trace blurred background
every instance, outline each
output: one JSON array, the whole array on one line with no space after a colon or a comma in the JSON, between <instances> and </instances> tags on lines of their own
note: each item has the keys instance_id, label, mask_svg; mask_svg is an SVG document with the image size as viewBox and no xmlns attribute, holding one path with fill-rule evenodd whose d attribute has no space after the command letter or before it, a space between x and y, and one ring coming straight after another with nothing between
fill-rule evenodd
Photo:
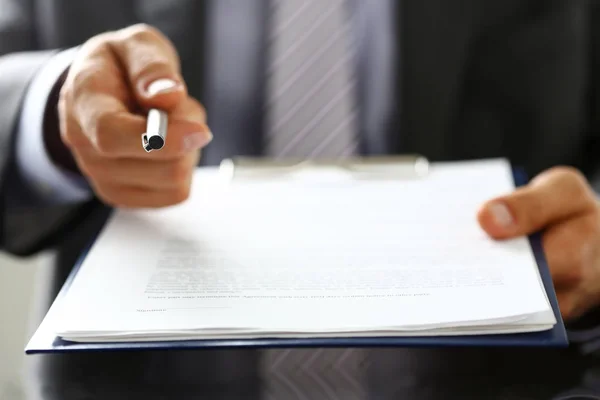
<instances>
[{"instance_id":1,"label":"blurred background","mask_svg":"<svg viewBox=\"0 0 600 400\"><path fill-rule=\"evenodd\" d=\"M29 335L33 332L28 323L36 280L40 276L38 266L43 256L27 259L20 259L6 255L0 252L0 400L18 400L23 398L22 393L21 371L25 357L24 346L29 339Z\"/></svg>"}]
</instances>

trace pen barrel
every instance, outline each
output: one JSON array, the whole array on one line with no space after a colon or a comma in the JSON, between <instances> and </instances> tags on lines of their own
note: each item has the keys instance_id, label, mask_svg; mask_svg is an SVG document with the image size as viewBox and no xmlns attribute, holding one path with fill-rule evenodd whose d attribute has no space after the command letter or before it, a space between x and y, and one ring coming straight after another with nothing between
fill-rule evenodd
<instances>
[{"instance_id":1,"label":"pen barrel","mask_svg":"<svg viewBox=\"0 0 600 400\"><path fill-rule=\"evenodd\" d=\"M153 136L157 135L166 140L167 128L168 120L166 112L160 110L154 109L150 109L148 114L148 118L147 125L148 123L147 133L149 136Z\"/></svg>"}]
</instances>

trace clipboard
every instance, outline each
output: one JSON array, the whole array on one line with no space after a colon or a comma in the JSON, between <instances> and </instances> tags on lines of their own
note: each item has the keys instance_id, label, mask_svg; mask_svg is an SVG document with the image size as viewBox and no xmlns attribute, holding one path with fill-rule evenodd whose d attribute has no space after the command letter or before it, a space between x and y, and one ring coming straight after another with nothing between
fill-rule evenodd
<instances>
[{"instance_id":1,"label":"clipboard","mask_svg":"<svg viewBox=\"0 0 600 400\"><path fill-rule=\"evenodd\" d=\"M567 347L569 342L544 252L540 232L529 236L529 242L532 248L546 293L557 322L551 330L527 333L453 336L356 337L298 338L224 339L210 339L179 341L161 341L94 343L81 343L66 341L55 335L44 320L25 348L26 354L117 351L173 350L291 348L338 347L537 347ZM313 160L309 161L299 160L276 161L251 158L241 158L224 160L219 167L219 173L227 180L272 178L274 174L283 178L314 168L329 168L337 172L350 173L353 177L369 179L418 179L429 173L429 161L418 154L398 157L374 157L336 161ZM92 243L83 252L56 298L52 307L59 304L66 294L82 263ZM513 179L516 187L526 184L529 178L523 168L513 167Z\"/></svg>"},{"instance_id":2,"label":"clipboard","mask_svg":"<svg viewBox=\"0 0 600 400\"><path fill-rule=\"evenodd\" d=\"M418 179L427 175L429 171L429 161L425 157L418 155L404 155L398 156L357 157L348 159L308 159L296 159L274 160L250 157L239 157L225 160L221 162L219 169L220 174L226 179L230 180L247 179L271 179L275 177L291 177L313 170L317 170L321 173L325 170L345 174L355 179L367 179L371 180L384 179Z\"/></svg>"}]
</instances>

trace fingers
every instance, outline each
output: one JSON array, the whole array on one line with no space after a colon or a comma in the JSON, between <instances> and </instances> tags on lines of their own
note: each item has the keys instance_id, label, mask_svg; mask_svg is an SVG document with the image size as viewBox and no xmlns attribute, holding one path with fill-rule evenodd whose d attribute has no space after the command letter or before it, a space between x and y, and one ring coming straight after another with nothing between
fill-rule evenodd
<instances>
[{"instance_id":1,"label":"fingers","mask_svg":"<svg viewBox=\"0 0 600 400\"><path fill-rule=\"evenodd\" d=\"M64 143L70 148L80 170L88 179L99 199L110 205L118 207L160 207L179 203L187 198L194 170L200 155L200 149L210 142L212 135L206 124L205 110L198 102L188 96L181 74L177 53L169 40L156 30L145 25L136 26L95 36L82 46L70 68L59 97L59 124ZM159 151L147 153L143 148L141 135L146 132L148 108L157 108L166 111L168 116L167 136L164 147Z\"/></svg>"},{"instance_id":2,"label":"fingers","mask_svg":"<svg viewBox=\"0 0 600 400\"><path fill-rule=\"evenodd\" d=\"M479 222L482 227L490 236L500 239L530 234L540 230L551 224L556 223L572 216L595 210L596 202L593 193L586 180L577 170L566 167L558 167L549 170L539 175L528 185L518 189L513 193L490 201L483 205L477 216Z\"/></svg>"},{"instance_id":3,"label":"fingers","mask_svg":"<svg viewBox=\"0 0 600 400\"><path fill-rule=\"evenodd\" d=\"M187 97L186 87L180 73L180 65L177 53L169 40L156 29L143 24L138 24L114 33L114 38L108 43L121 62L127 79L139 105L146 109L151 108L159 108L169 112Z\"/></svg>"},{"instance_id":4,"label":"fingers","mask_svg":"<svg viewBox=\"0 0 600 400\"><path fill-rule=\"evenodd\" d=\"M122 108L118 101L108 95L98 94L83 101L75 112L73 117L82 129L65 129L64 141L72 148L83 153L96 153L109 158L122 158L155 159L170 160L179 158L188 153L193 152L207 145L212 139L212 135L209 129L203 122L205 118L203 109L195 100L187 98L180 106L176 108L169 120L165 145L161 151L146 153L143 149L141 142L141 136L146 130L146 117L132 114ZM81 135L85 136L87 140L82 139Z\"/></svg>"},{"instance_id":5,"label":"fingers","mask_svg":"<svg viewBox=\"0 0 600 400\"><path fill-rule=\"evenodd\" d=\"M78 136L78 128L62 134L69 147L93 145L97 151L109 157L146 157L169 158L178 157L185 152L193 151L207 144L213 138L205 124L205 111L199 103L187 96L179 71L179 61L176 51L168 39L155 29L142 24L98 36L86 43L73 64L61 93L61 119L69 118L78 124L88 141ZM140 117L134 111L153 107L168 111L170 124L168 128L166 145L161 152L154 152L149 155L142 149L141 136L145 131L145 110Z\"/></svg>"},{"instance_id":6,"label":"fingers","mask_svg":"<svg viewBox=\"0 0 600 400\"><path fill-rule=\"evenodd\" d=\"M579 310L577 295L576 297L576 292L566 289L561 289L556 291L557 299L562 318L567 322L574 319L579 316L578 308Z\"/></svg>"},{"instance_id":7,"label":"fingers","mask_svg":"<svg viewBox=\"0 0 600 400\"><path fill-rule=\"evenodd\" d=\"M192 152L180 158L171 160L152 160L118 159L108 163L101 157L89 158L85 164L85 174L99 186L134 187L142 189L170 190L185 185L190 181L200 156L200 152Z\"/></svg>"},{"instance_id":8,"label":"fingers","mask_svg":"<svg viewBox=\"0 0 600 400\"><path fill-rule=\"evenodd\" d=\"M556 290L557 299L562 318L567 322L575 321L582 316L592 307L597 303L597 294L593 293L589 293L584 290L576 289L563 289L561 288Z\"/></svg>"},{"instance_id":9,"label":"fingers","mask_svg":"<svg viewBox=\"0 0 600 400\"><path fill-rule=\"evenodd\" d=\"M555 224L544 233L543 243L549 268L553 279L554 284L557 289L568 289L578 287L586 277L586 272L597 256L599 243L598 243L600 220L598 213L589 213Z\"/></svg>"},{"instance_id":10,"label":"fingers","mask_svg":"<svg viewBox=\"0 0 600 400\"><path fill-rule=\"evenodd\" d=\"M567 321L578 317L589 308L591 302L595 302L598 297L594 290L590 290L590 283L592 288L596 286L597 276L597 261L600 257L600 213L597 210L566 219L552 225L544 232L543 243L546 258L556 291L562 316Z\"/></svg>"},{"instance_id":11,"label":"fingers","mask_svg":"<svg viewBox=\"0 0 600 400\"><path fill-rule=\"evenodd\" d=\"M194 99L189 97L185 101L181 103L174 109L170 113L170 118L177 120L186 120L191 122L195 122L204 126L206 122L206 112L203 106L199 102Z\"/></svg>"},{"instance_id":12,"label":"fingers","mask_svg":"<svg viewBox=\"0 0 600 400\"><path fill-rule=\"evenodd\" d=\"M101 201L110 206L122 208L156 208L169 206L178 204L188 199L191 187L190 181L187 184L178 186L167 190L162 190L142 188L127 186L121 186L113 185L96 187L95 191Z\"/></svg>"}]
</instances>

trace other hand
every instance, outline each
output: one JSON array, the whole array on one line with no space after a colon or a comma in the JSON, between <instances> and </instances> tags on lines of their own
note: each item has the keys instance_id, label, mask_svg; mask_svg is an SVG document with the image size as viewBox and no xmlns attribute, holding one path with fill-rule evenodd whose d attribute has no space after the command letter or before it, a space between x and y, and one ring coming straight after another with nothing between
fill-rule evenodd
<instances>
[{"instance_id":1,"label":"other hand","mask_svg":"<svg viewBox=\"0 0 600 400\"><path fill-rule=\"evenodd\" d=\"M482 206L478 214L478 220L484 230L494 239L503 239L526 235L543 230L543 244L547 260L553 279L562 316L567 321L575 319L600 304L600 207L596 196L586 180L579 171L568 167L556 167L540 174L527 185L519 188L511 194L491 200Z\"/></svg>"},{"instance_id":2,"label":"other hand","mask_svg":"<svg viewBox=\"0 0 600 400\"><path fill-rule=\"evenodd\" d=\"M203 107L195 100L188 96L186 87L181 75L178 55L169 40L156 30L146 25L137 25L120 30L99 35L84 44L72 64L60 93L58 109L62 140L71 151L80 170L87 178L98 197L107 204L118 207L161 207L179 203L188 198L193 171L198 162L201 148L210 142L212 136L207 126ZM168 133L165 145L162 150L147 153L142 149L141 135L146 131L146 113L149 108L161 108L169 113Z\"/></svg>"}]
</instances>

